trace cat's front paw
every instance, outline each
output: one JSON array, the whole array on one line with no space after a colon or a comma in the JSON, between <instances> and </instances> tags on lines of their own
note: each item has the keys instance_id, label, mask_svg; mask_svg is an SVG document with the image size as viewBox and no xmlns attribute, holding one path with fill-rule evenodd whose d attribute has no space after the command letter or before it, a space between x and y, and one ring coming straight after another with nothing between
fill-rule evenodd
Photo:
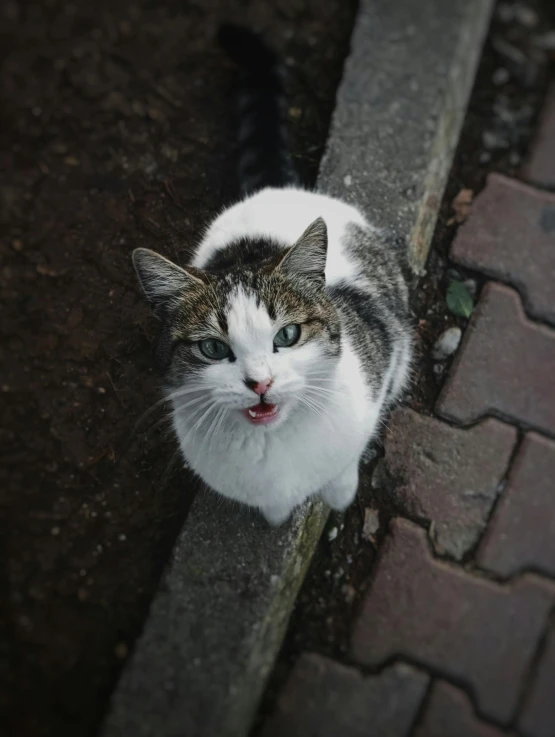
<instances>
[{"instance_id":1,"label":"cat's front paw","mask_svg":"<svg viewBox=\"0 0 555 737\"><path fill-rule=\"evenodd\" d=\"M278 527L287 520L291 513L291 508L278 505L268 505L260 507L260 510L267 522L273 527Z\"/></svg>"},{"instance_id":2,"label":"cat's front paw","mask_svg":"<svg viewBox=\"0 0 555 737\"><path fill-rule=\"evenodd\" d=\"M347 469L337 478L325 486L320 493L321 498L335 511L342 512L350 505L356 496L358 485L358 465L353 465Z\"/></svg>"}]
</instances>

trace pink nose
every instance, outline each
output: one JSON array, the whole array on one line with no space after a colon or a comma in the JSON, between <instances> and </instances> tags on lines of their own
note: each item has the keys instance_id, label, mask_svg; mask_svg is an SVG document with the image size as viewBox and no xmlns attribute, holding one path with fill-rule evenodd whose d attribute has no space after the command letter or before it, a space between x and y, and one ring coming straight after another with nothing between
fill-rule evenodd
<instances>
[{"instance_id":1,"label":"pink nose","mask_svg":"<svg viewBox=\"0 0 555 737\"><path fill-rule=\"evenodd\" d=\"M254 392L258 395L261 396L267 393L272 384L272 379L267 379L263 381L258 382L250 379L245 379L245 384Z\"/></svg>"}]
</instances>

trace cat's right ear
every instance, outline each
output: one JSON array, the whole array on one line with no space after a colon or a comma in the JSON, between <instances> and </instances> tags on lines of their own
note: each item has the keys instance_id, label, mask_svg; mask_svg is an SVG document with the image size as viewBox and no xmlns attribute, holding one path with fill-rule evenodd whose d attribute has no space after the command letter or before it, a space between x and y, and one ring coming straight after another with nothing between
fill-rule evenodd
<instances>
[{"instance_id":1,"label":"cat's right ear","mask_svg":"<svg viewBox=\"0 0 555 737\"><path fill-rule=\"evenodd\" d=\"M143 248L138 248L133 251L132 260L139 279L140 284L151 307L155 314L159 314L161 308L187 290L205 285L202 271L193 267L181 268L164 257L149 249Z\"/></svg>"},{"instance_id":2,"label":"cat's right ear","mask_svg":"<svg viewBox=\"0 0 555 737\"><path fill-rule=\"evenodd\" d=\"M326 222L320 217L309 225L301 236L285 255L278 266L282 271L295 275L300 274L323 284L325 280L325 271L328 242Z\"/></svg>"}]
</instances>

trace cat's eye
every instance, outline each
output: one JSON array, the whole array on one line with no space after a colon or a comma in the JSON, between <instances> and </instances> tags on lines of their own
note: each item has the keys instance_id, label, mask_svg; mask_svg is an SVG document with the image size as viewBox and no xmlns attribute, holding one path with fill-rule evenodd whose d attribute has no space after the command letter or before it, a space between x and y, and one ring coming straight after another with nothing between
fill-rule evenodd
<instances>
[{"instance_id":1,"label":"cat's eye","mask_svg":"<svg viewBox=\"0 0 555 737\"><path fill-rule=\"evenodd\" d=\"M198 345L201 352L204 356L212 360L222 360L231 356L231 348L222 341L215 339L200 340Z\"/></svg>"},{"instance_id":2,"label":"cat's eye","mask_svg":"<svg viewBox=\"0 0 555 737\"><path fill-rule=\"evenodd\" d=\"M300 326L296 324L290 324L279 330L274 337L274 346L279 347L289 347L295 344L298 340L300 336L301 330Z\"/></svg>"}]
</instances>

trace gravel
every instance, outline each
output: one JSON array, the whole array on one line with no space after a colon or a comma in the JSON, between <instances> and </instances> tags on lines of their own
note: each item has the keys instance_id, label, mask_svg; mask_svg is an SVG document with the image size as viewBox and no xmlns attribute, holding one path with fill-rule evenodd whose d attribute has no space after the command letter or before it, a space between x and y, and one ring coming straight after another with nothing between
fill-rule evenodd
<instances>
[{"instance_id":1,"label":"gravel","mask_svg":"<svg viewBox=\"0 0 555 737\"><path fill-rule=\"evenodd\" d=\"M433 346L432 352L432 356L434 360L440 361L444 360L453 354L457 349L461 339L462 333L460 327L452 327L444 331Z\"/></svg>"}]
</instances>

